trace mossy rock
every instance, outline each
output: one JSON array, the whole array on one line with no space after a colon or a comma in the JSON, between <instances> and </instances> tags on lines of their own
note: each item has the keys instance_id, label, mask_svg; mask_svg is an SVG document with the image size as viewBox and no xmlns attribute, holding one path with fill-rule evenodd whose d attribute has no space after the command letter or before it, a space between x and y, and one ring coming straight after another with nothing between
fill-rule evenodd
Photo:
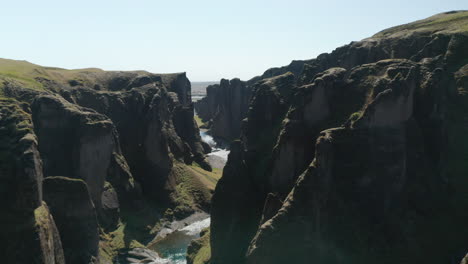
<instances>
[{"instance_id":1,"label":"mossy rock","mask_svg":"<svg viewBox=\"0 0 468 264\"><path fill-rule=\"evenodd\" d=\"M187 250L187 264L206 264L210 263L211 256L210 235L210 229L208 228L202 231L199 238L192 241Z\"/></svg>"}]
</instances>

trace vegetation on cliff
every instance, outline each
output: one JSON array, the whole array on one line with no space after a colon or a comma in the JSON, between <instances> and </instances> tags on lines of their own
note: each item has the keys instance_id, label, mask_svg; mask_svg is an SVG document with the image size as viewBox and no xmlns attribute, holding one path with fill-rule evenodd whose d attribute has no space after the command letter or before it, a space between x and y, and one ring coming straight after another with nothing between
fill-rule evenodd
<instances>
[{"instance_id":1,"label":"vegetation on cliff","mask_svg":"<svg viewBox=\"0 0 468 264\"><path fill-rule=\"evenodd\" d=\"M210 229L206 229L201 232L199 239L193 240L188 249L187 254L187 263L190 264L206 264L210 263L211 256L210 237Z\"/></svg>"},{"instance_id":2,"label":"vegetation on cliff","mask_svg":"<svg viewBox=\"0 0 468 264\"><path fill-rule=\"evenodd\" d=\"M142 247L153 239L162 222L183 218L197 211L207 211L215 184L220 175L219 171L212 171L205 159L205 147L200 137L193 113L193 108L190 97L190 83L184 73L160 75L142 71L124 72L109 72L98 69L70 70L41 66L22 61L0 59L0 122L1 126L0 163L2 186L1 194L8 206L14 205L4 218L5 223L19 221L23 209L30 217L22 217L25 229L20 232L1 232L1 241L14 241L37 234L40 238L37 245L29 245L49 263L51 258L68 262L111 263L121 250ZM14 259L9 247L5 246L4 260ZM49 203L51 210L42 208L43 199ZM39 232L34 233L34 212ZM25 264L33 256L24 254Z\"/></svg>"},{"instance_id":3,"label":"vegetation on cliff","mask_svg":"<svg viewBox=\"0 0 468 264\"><path fill-rule=\"evenodd\" d=\"M217 185L213 199L211 233L211 263L308 263L312 262L335 263L423 263L458 262L466 253L467 245L465 224L468 219L466 193L466 148L462 135L465 130L468 48L468 11L444 13L416 22L382 31L370 38L338 48L329 54L321 54L314 60L296 61L285 67L271 69L249 82L256 86L239 141L232 143L232 151L222 177ZM280 89L276 82L288 72L295 74L293 81Z\"/></svg>"}]
</instances>

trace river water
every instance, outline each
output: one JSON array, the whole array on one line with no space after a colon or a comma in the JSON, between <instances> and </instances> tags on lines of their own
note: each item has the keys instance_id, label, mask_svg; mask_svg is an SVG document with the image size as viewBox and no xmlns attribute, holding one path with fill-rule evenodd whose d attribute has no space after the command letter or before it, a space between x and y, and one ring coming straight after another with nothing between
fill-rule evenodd
<instances>
[{"instance_id":1,"label":"river water","mask_svg":"<svg viewBox=\"0 0 468 264\"><path fill-rule=\"evenodd\" d=\"M149 248L138 248L127 251L123 259L116 263L121 264L186 264L186 251L191 241L199 237L201 231L210 226L210 218L208 214L204 213L197 213L187 218L179 221L175 221L160 231L156 237L157 242L147 247Z\"/></svg>"},{"instance_id":2,"label":"river water","mask_svg":"<svg viewBox=\"0 0 468 264\"><path fill-rule=\"evenodd\" d=\"M162 231L158 234L160 237L157 243L149 248L157 252L158 252L163 261L167 261L161 263L174 264L186 264L186 255L187 249L191 241L199 237L201 231L210 226L210 218L208 214L198 213L197 214L190 216L189 219L185 219L179 222L173 222L170 227ZM195 221L186 226L182 226L191 221Z\"/></svg>"},{"instance_id":3,"label":"river water","mask_svg":"<svg viewBox=\"0 0 468 264\"><path fill-rule=\"evenodd\" d=\"M162 229L155 238L155 242L147 248L137 248L126 252L124 259L116 263L123 264L186 264L186 255L187 249L191 241L199 237L202 230L210 226L210 216L205 213L195 213L194 215L182 220L173 222L168 226ZM215 141L206 129L200 129L200 135L203 141L209 144L213 151L207 154L207 160L213 168L223 169L226 163L228 157L229 151L226 143L219 141ZM191 100L196 101L204 97L204 95L194 95Z\"/></svg>"},{"instance_id":4,"label":"river water","mask_svg":"<svg viewBox=\"0 0 468 264\"><path fill-rule=\"evenodd\" d=\"M228 155L230 151L226 148L226 144L222 142L215 142L215 141L212 136L208 134L209 133L205 130L201 129L200 131L200 135L203 141L209 144L212 149L211 153L207 153L207 159L211 166L214 168L223 169L227 161Z\"/></svg>"}]
</instances>

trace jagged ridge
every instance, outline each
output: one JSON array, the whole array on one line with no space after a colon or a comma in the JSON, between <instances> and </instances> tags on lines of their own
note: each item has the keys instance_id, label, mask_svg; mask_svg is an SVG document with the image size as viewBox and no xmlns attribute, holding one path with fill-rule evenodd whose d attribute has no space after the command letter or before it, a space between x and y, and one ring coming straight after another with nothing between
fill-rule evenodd
<instances>
[{"instance_id":1,"label":"jagged ridge","mask_svg":"<svg viewBox=\"0 0 468 264\"><path fill-rule=\"evenodd\" d=\"M252 81L257 81L240 139L232 144L229 159L213 198L211 233L212 263L345 263L434 263L460 261L468 247L463 227L468 217L462 209L468 206L463 194L467 184L464 176L468 170L462 157L466 156L465 140L460 134L465 128L463 117L466 113L466 81L468 57L468 36L462 26L466 24L468 12L452 12L400 27L391 29L359 42L354 42L311 60L293 63L289 66L273 69ZM288 70L295 74L292 80L287 75ZM434 230L444 226L444 233ZM264 79L276 75L274 79Z\"/></svg>"}]
</instances>

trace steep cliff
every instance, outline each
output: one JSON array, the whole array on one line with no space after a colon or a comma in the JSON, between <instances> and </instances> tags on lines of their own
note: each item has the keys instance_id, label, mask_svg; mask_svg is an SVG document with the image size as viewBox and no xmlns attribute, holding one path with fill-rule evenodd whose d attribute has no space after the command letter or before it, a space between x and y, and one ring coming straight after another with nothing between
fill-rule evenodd
<instances>
[{"instance_id":1,"label":"steep cliff","mask_svg":"<svg viewBox=\"0 0 468 264\"><path fill-rule=\"evenodd\" d=\"M120 250L137 246L144 247L161 227L161 222L184 217L197 211L209 209L215 179L207 179L204 172L208 173L212 169L205 159L205 146L202 142L193 115L193 107L189 81L184 73L159 75L141 71L135 72L108 72L97 69L69 70L39 66L27 62L0 59L0 96L2 111L0 118L2 138L1 160L2 195L8 217L4 218L5 226L18 226L17 230L7 229L1 234L3 244L1 258L17 263L111 263ZM23 244L27 249L17 244L24 240L31 241ZM26 255L21 251L34 252ZM17 225L18 220L25 224Z\"/></svg>"},{"instance_id":2,"label":"steep cliff","mask_svg":"<svg viewBox=\"0 0 468 264\"><path fill-rule=\"evenodd\" d=\"M49 204L51 213L53 214L56 220L57 226L60 231L61 239L64 250L65 258L67 263L98 263L99 253L99 226L95 207L93 203L87 186L83 180L67 178L68 177L47 177L44 181L44 200Z\"/></svg>"},{"instance_id":3,"label":"steep cliff","mask_svg":"<svg viewBox=\"0 0 468 264\"><path fill-rule=\"evenodd\" d=\"M26 263L61 264L65 263L64 255L60 238L55 222L48 209L47 205L42 202L42 183L43 175L41 158L37 146L37 137L34 135L31 116L27 111L29 107L12 99L0 98L0 187L2 217L0 219L2 227L0 231L0 255L5 263Z\"/></svg>"},{"instance_id":4,"label":"steep cliff","mask_svg":"<svg viewBox=\"0 0 468 264\"><path fill-rule=\"evenodd\" d=\"M462 135L465 127L468 54L468 12L450 12L380 32L370 38L341 47L328 54L322 54L315 59L266 72L263 77L257 78L250 106L239 141L233 143L227 165L215 191L213 199L211 234L212 263L424 263L459 262L468 249L466 227L468 203L464 194L468 183L465 178L468 168L463 160L468 149Z\"/></svg>"},{"instance_id":5,"label":"steep cliff","mask_svg":"<svg viewBox=\"0 0 468 264\"><path fill-rule=\"evenodd\" d=\"M205 97L195 103L195 108L198 115L204 122L208 122L211 134L216 138L220 138L224 140L230 141L239 137L241 129L241 121L246 117L252 92L252 87L245 82L235 79L230 80L222 79L219 85L211 85L206 88L207 93Z\"/></svg>"}]
</instances>

